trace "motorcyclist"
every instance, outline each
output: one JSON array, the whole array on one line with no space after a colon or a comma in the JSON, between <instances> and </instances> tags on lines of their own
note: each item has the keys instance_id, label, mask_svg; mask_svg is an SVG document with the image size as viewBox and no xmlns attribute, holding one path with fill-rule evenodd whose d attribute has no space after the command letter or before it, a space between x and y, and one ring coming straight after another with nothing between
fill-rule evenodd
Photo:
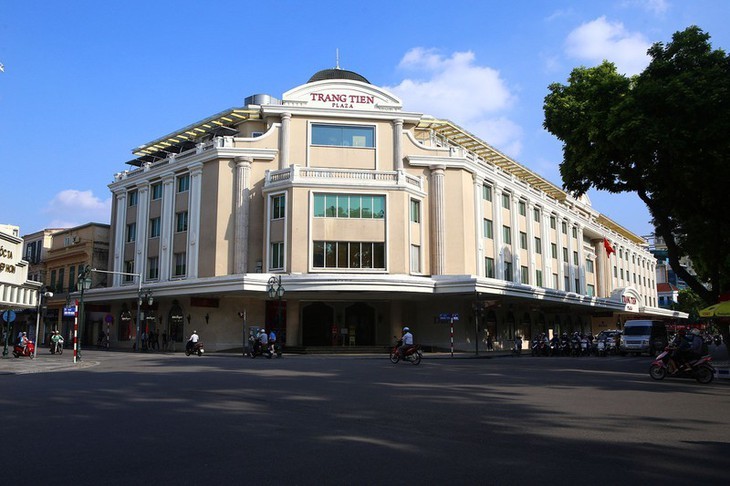
<instances>
[{"instance_id":1,"label":"motorcyclist","mask_svg":"<svg viewBox=\"0 0 730 486\"><path fill-rule=\"evenodd\" d=\"M198 343L199 339L199 335L198 335L196 330L194 330L186 344L186 350L187 350L192 353L194 350L195 345Z\"/></svg>"},{"instance_id":2,"label":"motorcyclist","mask_svg":"<svg viewBox=\"0 0 730 486\"><path fill-rule=\"evenodd\" d=\"M407 352L409 348L413 346L414 342L413 335L410 331L408 326L402 328L401 344L398 349L398 352L401 357L405 357Z\"/></svg>"},{"instance_id":3,"label":"motorcyclist","mask_svg":"<svg viewBox=\"0 0 730 486\"><path fill-rule=\"evenodd\" d=\"M265 328L260 328L256 337L256 346L258 351L263 352L264 349L266 349L268 342L268 337Z\"/></svg>"},{"instance_id":4,"label":"motorcyclist","mask_svg":"<svg viewBox=\"0 0 730 486\"><path fill-rule=\"evenodd\" d=\"M22 334L20 338L20 344L22 348L22 354L27 354L27 348L29 340L28 340L26 332L22 332Z\"/></svg>"},{"instance_id":5,"label":"motorcyclist","mask_svg":"<svg viewBox=\"0 0 730 486\"><path fill-rule=\"evenodd\" d=\"M273 329L269 332L268 337L268 342L270 351L273 353L275 352L275 349L277 338L275 331Z\"/></svg>"},{"instance_id":6,"label":"motorcyclist","mask_svg":"<svg viewBox=\"0 0 730 486\"><path fill-rule=\"evenodd\" d=\"M59 342L61 347L63 344L63 338L58 330L54 330L52 335L51 337L52 349L55 353L56 352L59 345Z\"/></svg>"},{"instance_id":7,"label":"motorcyclist","mask_svg":"<svg viewBox=\"0 0 730 486\"><path fill-rule=\"evenodd\" d=\"M696 330L699 335L699 330L695 329L688 335L684 329L680 329L675 338L673 344L675 347L674 351L672 355L678 369L689 369L689 361L695 359L696 354L693 350L693 341L698 338L695 334Z\"/></svg>"}]
</instances>

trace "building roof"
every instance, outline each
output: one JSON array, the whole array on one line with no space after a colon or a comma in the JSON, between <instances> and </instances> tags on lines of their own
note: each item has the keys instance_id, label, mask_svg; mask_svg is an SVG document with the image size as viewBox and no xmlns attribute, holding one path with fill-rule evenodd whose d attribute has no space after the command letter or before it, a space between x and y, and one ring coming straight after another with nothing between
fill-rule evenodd
<instances>
[{"instance_id":1,"label":"building roof","mask_svg":"<svg viewBox=\"0 0 730 486\"><path fill-rule=\"evenodd\" d=\"M359 74L352 71L345 70L338 68L334 68L332 69L327 69L319 71L312 76L307 82L308 83L319 81L341 79L353 80L371 84L366 78Z\"/></svg>"},{"instance_id":2,"label":"building roof","mask_svg":"<svg viewBox=\"0 0 730 486\"><path fill-rule=\"evenodd\" d=\"M676 286L670 283L658 283L657 286L657 291L658 293L667 292L678 292L680 289Z\"/></svg>"}]
</instances>

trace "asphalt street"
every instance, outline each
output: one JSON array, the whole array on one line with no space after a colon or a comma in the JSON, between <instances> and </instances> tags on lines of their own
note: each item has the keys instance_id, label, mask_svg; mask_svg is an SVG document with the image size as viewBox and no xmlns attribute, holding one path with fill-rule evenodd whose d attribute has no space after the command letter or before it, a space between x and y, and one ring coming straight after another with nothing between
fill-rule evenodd
<instances>
[{"instance_id":1,"label":"asphalt street","mask_svg":"<svg viewBox=\"0 0 730 486\"><path fill-rule=\"evenodd\" d=\"M11 471L23 466L25 480L37 484L209 484L385 484L404 481L425 484L662 484L669 482L726 484L730 452L730 379L703 386L690 379L651 380L648 375L649 357L449 359L448 355L427 356L418 367L407 363L391 364L386 356L286 356L281 359L253 359L232 355L193 356L85 351L83 363L69 366L70 356L42 355L24 371L10 370L12 360L0 360L0 403L3 413L4 451Z\"/></svg>"}]
</instances>

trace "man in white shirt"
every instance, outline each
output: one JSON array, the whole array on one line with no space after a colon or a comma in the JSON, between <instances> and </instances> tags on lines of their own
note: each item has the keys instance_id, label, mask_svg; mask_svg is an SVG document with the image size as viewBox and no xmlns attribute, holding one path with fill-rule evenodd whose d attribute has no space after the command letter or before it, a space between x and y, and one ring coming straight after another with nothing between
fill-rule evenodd
<instances>
[{"instance_id":1,"label":"man in white shirt","mask_svg":"<svg viewBox=\"0 0 730 486\"><path fill-rule=\"evenodd\" d=\"M196 330L194 330L189 339L186 345L186 349L190 350L192 352L194 349L195 344L199 341L199 337Z\"/></svg>"},{"instance_id":2,"label":"man in white shirt","mask_svg":"<svg viewBox=\"0 0 730 486\"><path fill-rule=\"evenodd\" d=\"M408 349L413 346L414 341L412 333L410 331L409 327L404 327L402 330L402 335L401 339L403 344L399 348L399 353L401 357L405 357L405 354Z\"/></svg>"}]
</instances>

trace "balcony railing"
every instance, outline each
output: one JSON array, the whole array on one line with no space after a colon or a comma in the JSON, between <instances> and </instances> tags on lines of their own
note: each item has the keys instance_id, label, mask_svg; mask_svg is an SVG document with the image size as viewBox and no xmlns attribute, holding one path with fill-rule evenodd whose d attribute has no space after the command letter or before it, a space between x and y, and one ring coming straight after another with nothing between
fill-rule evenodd
<instances>
[{"instance_id":1,"label":"balcony railing","mask_svg":"<svg viewBox=\"0 0 730 486\"><path fill-rule=\"evenodd\" d=\"M265 187L288 183L319 184L330 182L348 185L372 185L370 184L401 186L408 185L423 191L423 181L421 177L408 174L404 171L381 171L350 169L316 168L293 165L286 169L266 172Z\"/></svg>"}]
</instances>

